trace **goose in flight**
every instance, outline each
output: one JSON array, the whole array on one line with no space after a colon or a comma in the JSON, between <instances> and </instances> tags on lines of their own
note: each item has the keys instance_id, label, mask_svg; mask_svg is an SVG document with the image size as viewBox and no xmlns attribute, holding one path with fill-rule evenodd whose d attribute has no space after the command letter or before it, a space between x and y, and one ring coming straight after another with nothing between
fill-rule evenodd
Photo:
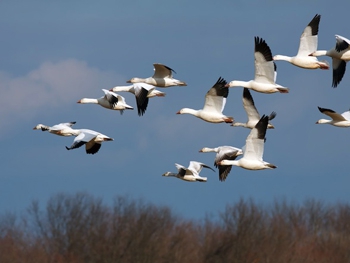
<instances>
[{"instance_id":1,"label":"goose in flight","mask_svg":"<svg viewBox=\"0 0 350 263\"><path fill-rule=\"evenodd\" d=\"M119 110L121 114L122 114L125 109L129 109L133 110L133 107L125 103L125 98L111 91L104 89L101 90L105 93L105 95L97 99L91 98L83 98L76 103L87 104L91 103L94 104L98 104L103 107L109 109L115 110Z\"/></svg>"},{"instance_id":2,"label":"goose in flight","mask_svg":"<svg viewBox=\"0 0 350 263\"><path fill-rule=\"evenodd\" d=\"M201 171L203 167L206 168L210 169L215 172L212 168L200 162L194 161L190 161L188 168L185 167L179 164L175 163L176 168L178 169L178 173L167 172L162 175L162 176L171 177L175 177L185 181L194 182L205 182L207 181L207 177L202 177L198 175Z\"/></svg>"},{"instance_id":3,"label":"goose in flight","mask_svg":"<svg viewBox=\"0 0 350 263\"><path fill-rule=\"evenodd\" d=\"M111 138L105 135L93 130L85 129L76 129L75 132L75 136L73 143L70 147L65 146L67 150L70 150L81 147L81 146L85 145L86 153L89 154L94 154L98 152L101 147L101 143L105 141L113 141L113 138Z\"/></svg>"},{"instance_id":4,"label":"goose in flight","mask_svg":"<svg viewBox=\"0 0 350 263\"><path fill-rule=\"evenodd\" d=\"M227 87L224 86L228 83L224 79L220 77L217 81L212 88L209 89L205 96L205 103L203 109L200 110L196 110L188 108L183 108L176 114L190 114L195 116L205 121L213 123L222 123L220 122L233 123L233 117L228 117L222 113L224 109L228 95L229 91Z\"/></svg>"},{"instance_id":5,"label":"goose in flight","mask_svg":"<svg viewBox=\"0 0 350 263\"><path fill-rule=\"evenodd\" d=\"M335 35L336 41L336 43L335 47L329 50L317 50L310 54L310 56L328 56L332 58L333 76L332 83L332 87L336 88L341 81L345 73L347 61L349 61L350 59L350 40L346 38L339 35Z\"/></svg>"},{"instance_id":6,"label":"goose in flight","mask_svg":"<svg viewBox=\"0 0 350 263\"><path fill-rule=\"evenodd\" d=\"M255 75L254 80L246 81L242 81L234 80L230 82L225 86L230 87L237 87L239 86L247 88L263 93L273 93L277 92L284 93L288 93L289 89L280 85L275 83L276 80L277 70L276 64L273 62L271 50L263 38L255 37L255 49L254 53L255 61Z\"/></svg>"},{"instance_id":7,"label":"goose in flight","mask_svg":"<svg viewBox=\"0 0 350 263\"><path fill-rule=\"evenodd\" d=\"M220 165L233 165L241 167L245 169L251 170L274 169L278 167L270 163L263 161L263 157L265 138L269 117L264 114L259 121L251 131L246 140L246 143L243 149L243 157L238 160L223 160L217 163Z\"/></svg>"},{"instance_id":8,"label":"goose in flight","mask_svg":"<svg viewBox=\"0 0 350 263\"><path fill-rule=\"evenodd\" d=\"M318 40L318 32L321 15L317 14L314 17L306 27L303 32L300 39L299 49L297 55L292 57L283 55L275 55L272 59L276 61L279 60L283 60L288 62L296 66L307 69L325 69L323 70L329 69L329 64L325 61L318 61L316 57L308 56L313 52L317 50Z\"/></svg>"},{"instance_id":9,"label":"goose in flight","mask_svg":"<svg viewBox=\"0 0 350 263\"><path fill-rule=\"evenodd\" d=\"M173 78L172 73L176 73L174 70L167 66L162 64L156 63L154 65L153 63L154 69L154 75L151 77L145 78L141 78L135 77L127 81L127 83L136 83L140 82L145 83L159 87L181 86L186 86L188 85L184 82Z\"/></svg>"},{"instance_id":10,"label":"goose in flight","mask_svg":"<svg viewBox=\"0 0 350 263\"><path fill-rule=\"evenodd\" d=\"M253 98L250 93L249 89L245 88L243 90L243 106L246 112L248 117L248 121L245 123L235 122L231 125L237 127L243 127L251 129L253 129L257 123L260 119L260 115L255 106ZM269 121L270 121L275 118L276 114L277 113L273 112L269 115ZM267 129L274 129L274 126L270 123L268 123Z\"/></svg>"},{"instance_id":11,"label":"goose in flight","mask_svg":"<svg viewBox=\"0 0 350 263\"><path fill-rule=\"evenodd\" d=\"M318 107L319 111L324 114L330 117L331 119L332 120L322 119L319 120L315 123L318 124L329 124L338 127L349 127L350 125L350 110L340 114L330 109L329 109Z\"/></svg>"},{"instance_id":12,"label":"goose in flight","mask_svg":"<svg viewBox=\"0 0 350 263\"><path fill-rule=\"evenodd\" d=\"M141 116L144 114L147 108L149 100L149 98L156 97L164 97L166 93L157 90L156 91L155 86L144 83L134 83L134 84L127 86L117 86L109 90L114 92L118 92L122 91L129 92L135 95L138 112L138 115Z\"/></svg>"},{"instance_id":13,"label":"goose in flight","mask_svg":"<svg viewBox=\"0 0 350 263\"><path fill-rule=\"evenodd\" d=\"M202 148L199 152L207 153L208 152L216 152L216 156L214 162L214 166L219 169L219 180L221 181L225 181L232 168L232 165L218 165L219 162L225 159L230 160L235 160L238 156L243 154L242 150L238 148L230 146L218 146L220 147L212 148L206 147Z\"/></svg>"},{"instance_id":14,"label":"goose in flight","mask_svg":"<svg viewBox=\"0 0 350 263\"><path fill-rule=\"evenodd\" d=\"M41 129L43 131L47 131L53 134L61 136L73 136L75 133L73 129L71 127L77 122L70 122L66 123L60 123L50 127L42 124L39 124L34 127L33 130L37 130Z\"/></svg>"}]
</instances>

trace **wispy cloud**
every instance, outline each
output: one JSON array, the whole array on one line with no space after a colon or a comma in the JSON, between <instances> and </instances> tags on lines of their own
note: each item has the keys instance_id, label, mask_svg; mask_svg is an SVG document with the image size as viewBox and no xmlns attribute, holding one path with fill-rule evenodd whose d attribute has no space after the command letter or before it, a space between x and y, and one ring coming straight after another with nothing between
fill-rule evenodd
<instances>
[{"instance_id":1,"label":"wispy cloud","mask_svg":"<svg viewBox=\"0 0 350 263\"><path fill-rule=\"evenodd\" d=\"M41 65L24 76L12 77L10 73L6 72L0 72L0 85L1 89L0 106L0 119L7 123L7 129L11 128L10 126L26 118L46 109L59 108L65 108L75 102L82 96L88 96L89 92L101 88L108 88L114 85L117 81L123 78L112 72L104 71L89 66L86 62L73 59L67 59L57 62L46 62Z\"/></svg>"}]
</instances>

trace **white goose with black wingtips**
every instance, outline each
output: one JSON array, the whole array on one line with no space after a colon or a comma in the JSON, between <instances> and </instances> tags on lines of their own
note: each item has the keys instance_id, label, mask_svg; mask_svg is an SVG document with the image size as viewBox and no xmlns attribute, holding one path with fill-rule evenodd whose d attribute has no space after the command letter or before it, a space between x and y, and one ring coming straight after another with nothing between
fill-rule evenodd
<instances>
[{"instance_id":1,"label":"white goose with black wingtips","mask_svg":"<svg viewBox=\"0 0 350 263\"><path fill-rule=\"evenodd\" d=\"M347 63L350 59L350 40L346 38L339 35L335 35L336 40L336 44L335 47L329 50L318 50L310 54L310 56L328 56L332 58L333 75L332 82L332 87L337 87L341 81L345 73L346 69L346 65Z\"/></svg>"},{"instance_id":2,"label":"white goose with black wingtips","mask_svg":"<svg viewBox=\"0 0 350 263\"><path fill-rule=\"evenodd\" d=\"M138 112L138 115L141 116L144 114L147 108L149 100L149 98L156 97L164 97L166 94L163 92L156 90L156 87L152 85L144 83L134 83L133 85L123 86L117 86L111 89L110 90L110 91L117 92L129 92L135 95Z\"/></svg>"},{"instance_id":3,"label":"white goose with black wingtips","mask_svg":"<svg viewBox=\"0 0 350 263\"><path fill-rule=\"evenodd\" d=\"M69 122L67 123L61 123L51 126L49 126L41 124L36 125L33 129L34 130L38 130L47 131L50 133L61 136L73 136L75 133L74 129L70 128L77 122Z\"/></svg>"},{"instance_id":4,"label":"white goose with black wingtips","mask_svg":"<svg viewBox=\"0 0 350 263\"><path fill-rule=\"evenodd\" d=\"M173 69L165 65L159 63L155 63L154 65L153 63L154 69L154 74L152 77L144 78L135 77L127 81L127 83L138 83L140 82L145 83L159 87L163 87L163 88L167 87L176 86L188 86L185 82L175 79L172 74L173 72L176 73Z\"/></svg>"},{"instance_id":5,"label":"white goose with black wingtips","mask_svg":"<svg viewBox=\"0 0 350 263\"><path fill-rule=\"evenodd\" d=\"M97 104L105 108L113 110L119 110L121 114L122 114L124 110L128 109L133 110L133 107L125 103L125 98L118 94L108 90L104 89L101 90L105 93L105 95L101 97L96 99L94 98L83 98L76 103L85 104Z\"/></svg>"},{"instance_id":6,"label":"white goose with black wingtips","mask_svg":"<svg viewBox=\"0 0 350 263\"><path fill-rule=\"evenodd\" d=\"M277 68L275 63L273 62L272 55L270 48L267 44L263 39L259 37L255 37L255 49L254 53L255 61L255 75L253 80L247 81L234 80L228 83L225 87L244 87L262 93L273 93L277 92L284 93L288 93L289 89L280 85L276 83Z\"/></svg>"},{"instance_id":7,"label":"white goose with black wingtips","mask_svg":"<svg viewBox=\"0 0 350 263\"><path fill-rule=\"evenodd\" d=\"M306 27L303 32L300 38L300 42L298 52L296 56L275 55L273 58L275 61L280 60L286 61L292 64L301 68L308 69L321 69L325 70L329 69L329 64L325 61L318 61L316 57L308 56L313 52L317 50L318 40L318 36L319 24L321 16L322 15L316 14L314 17Z\"/></svg>"},{"instance_id":8,"label":"white goose with black wingtips","mask_svg":"<svg viewBox=\"0 0 350 263\"><path fill-rule=\"evenodd\" d=\"M338 113L333 110L325 108L318 107L319 111L324 114L332 118L330 119L332 120L322 119L319 120L315 123L318 124L329 124L338 127L349 127L350 125L350 110L342 113L343 114Z\"/></svg>"},{"instance_id":9,"label":"white goose with black wingtips","mask_svg":"<svg viewBox=\"0 0 350 263\"><path fill-rule=\"evenodd\" d=\"M69 150L75 149L85 145L86 153L89 154L94 154L98 152L101 147L102 142L109 141L113 141L113 138L112 138L101 133L93 130L87 129L75 129L75 137L72 145L69 147L66 146L66 149Z\"/></svg>"},{"instance_id":10,"label":"white goose with black wingtips","mask_svg":"<svg viewBox=\"0 0 350 263\"><path fill-rule=\"evenodd\" d=\"M263 115L259 121L256 125L250 132L246 140L246 144L243 148L243 157L237 160L223 160L218 163L220 165L233 165L241 167L245 169L252 170L273 169L277 168L276 166L263 160L264 146L265 142L265 138L268 122L269 121L268 116Z\"/></svg>"},{"instance_id":11,"label":"white goose with black wingtips","mask_svg":"<svg viewBox=\"0 0 350 263\"><path fill-rule=\"evenodd\" d=\"M203 167L206 168L210 169L214 171L211 167L208 166L203 163L195 161L190 161L188 168L185 167L179 164L175 163L176 168L178 169L178 173L167 172L162 175L162 176L169 177L175 177L185 181L192 182L205 182L207 181L207 177L202 177L198 175L201 171Z\"/></svg>"},{"instance_id":12,"label":"white goose with black wingtips","mask_svg":"<svg viewBox=\"0 0 350 263\"><path fill-rule=\"evenodd\" d=\"M212 88L211 87L205 96L205 101L203 109L197 110L192 109L188 108L183 108L176 114L190 114L195 116L205 121L212 123L223 123L221 122L232 123L234 118L227 116L222 113L224 109L229 92L229 89L225 86L227 83L223 78L219 77L219 78Z\"/></svg>"}]
</instances>

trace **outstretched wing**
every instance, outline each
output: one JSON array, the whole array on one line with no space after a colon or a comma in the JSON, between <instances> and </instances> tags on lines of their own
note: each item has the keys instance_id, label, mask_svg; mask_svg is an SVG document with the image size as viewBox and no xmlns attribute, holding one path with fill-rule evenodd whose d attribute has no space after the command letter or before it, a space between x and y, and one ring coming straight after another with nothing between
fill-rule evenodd
<instances>
[{"instance_id":1,"label":"outstretched wing","mask_svg":"<svg viewBox=\"0 0 350 263\"><path fill-rule=\"evenodd\" d=\"M154 65L153 63L154 69L154 73L153 78L166 78L164 77L172 78L172 72L177 73L174 70L169 67L162 64L156 63Z\"/></svg>"}]
</instances>

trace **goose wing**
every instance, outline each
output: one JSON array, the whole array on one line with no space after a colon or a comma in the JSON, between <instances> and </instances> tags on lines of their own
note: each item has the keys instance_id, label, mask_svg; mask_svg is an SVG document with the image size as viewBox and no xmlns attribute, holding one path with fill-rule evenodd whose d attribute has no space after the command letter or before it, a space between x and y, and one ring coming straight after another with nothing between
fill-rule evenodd
<instances>
[{"instance_id":1,"label":"goose wing","mask_svg":"<svg viewBox=\"0 0 350 263\"><path fill-rule=\"evenodd\" d=\"M174 70L167 66L162 64L156 63L153 64L154 68L154 73L153 78L172 78L172 72L177 73Z\"/></svg>"},{"instance_id":2,"label":"goose wing","mask_svg":"<svg viewBox=\"0 0 350 263\"><path fill-rule=\"evenodd\" d=\"M121 96L116 93L115 93L111 91L105 90L107 89L102 89L105 94L104 98L108 101L112 109L117 104Z\"/></svg>"},{"instance_id":3,"label":"goose wing","mask_svg":"<svg viewBox=\"0 0 350 263\"><path fill-rule=\"evenodd\" d=\"M206 93L205 98L205 103L203 109L203 110L208 111L212 111L222 113L226 103L226 99L228 96L229 92L229 88L225 87L226 83L227 84L226 80L220 77L219 78L212 88Z\"/></svg>"},{"instance_id":4,"label":"goose wing","mask_svg":"<svg viewBox=\"0 0 350 263\"><path fill-rule=\"evenodd\" d=\"M341 52L349 48L350 42L350 40L349 40L346 38L339 35L335 35L336 39L336 44L335 49L337 52Z\"/></svg>"},{"instance_id":5,"label":"goose wing","mask_svg":"<svg viewBox=\"0 0 350 263\"><path fill-rule=\"evenodd\" d=\"M345 121L347 120L343 115L338 113L333 110L325 108L318 107L319 111L324 114L328 116L334 120L335 121Z\"/></svg>"},{"instance_id":6,"label":"goose wing","mask_svg":"<svg viewBox=\"0 0 350 263\"><path fill-rule=\"evenodd\" d=\"M61 130L68 127L72 127L76 122L69 122L65 123L60 123L55 125L50 128L50 130L55 131Z\"/></svg>"},{"instance_id":7,"label":"goose wing","mask_svg":"<svg viewBox=\"0 0 350 263\"><path fill-rule=\"evenodd\" d=\"M219 170L219 180L221 181L225 181L232 168L232 165L218 165L216 164L223 160L234 160L237 158L239 151L242 151L239 149L234 147L228 146L222 146L217 154L215 159L214 166L218 168Z\"/></svg>"},{"instance_id":8,"label":"goose wing","mask_svg":"<svg viewBox=\"0 0 350 263\"><path fill-rule=\"evenodd\" d=\"M307 56L311 53L317 50L318 40L318 32L321 15L317 14L314 17L306 27L303 32L300 38L299 50L298 51L297 56Z\"/></svg>"},{"instance_id":9,"label":"goose wing","mask_svg":"<svg viewBox=\"0 0 350 263\"><path fill-rule=\"evenodd\" d=\"M273 61L272 54L270 48L267 44L262 38L256 37L255 38L255 50L254 54L255 60L255 81L263 83L275 83L275 65Z\"/></svg>"},{"instance_id":10,"label":"goose wing","mask_svg":"<svg viewBox=\"0 0 350 263\"><path fill-rule=\"evenodd\" d=\"M341 81L345 73L346 69L346 61L340 59L334 58L332 58L333 75L332 82L332 87L337 87L338 85Z\"/></svg>"},{"instance_id":11,"label":"goose wing","mask_svg":"<svg viewBox=\"0 0 350 263\"><path fill-rule=\"evenodd\" d=\"M350 110L348 111L347 111L341 114L346 120L350 121Z\"/></svg>"},{"instance_id":12,"label":"goose wing","mask_svg":"<svg viewBox=\"0 0 350 263\"><path fill-rule=\"evenodd\" d=\"M205 168L212 169L210 170L214 171L211 167L206 165L206 164L200 162L194 161L190 161L190 163L188 169L189 170L193 172L193 174L197 174L198 175L201 171L203 167Z\"/></svg>"},{"instance_id":13,"label":"goose wing","mask_svg":"<svg viewBox=\"0 0 350 263\"><path fill-rule=\"evenodd\" d=\"M144 114L147 108L149 100L148 95L149 93L155 89L155 86L141 83L136 83L138 84L134 84L135 94L136 102L138 111L138 115L141 116Z\"/></svg>"},{"instance_id":14,"label":"goose wing","mask_svg":"<svg viewBox=\"0 0 350 263\"><path fill-rule=\"evenodd\" d=\"M256 109L254 101L249 90L250 89L244 88L243 91L243 106L247 114L249 123L250 122L252 121L256 121L257 122L260 118L260 116L257 109Z\"/></svg>"},{"instance_id":15,"label":"goose wing","mask_svg":"<svg viewBox=\"0 0 350 263\"><path fill-rule=\"evenodd\" d=\"M186 175L193 175L192 171L185 167L179 164L175 163L175 165L178 170L178 175L182 177L184 177Z\"/></svg>"},{"instance_id":16,"label":"goose wing","mask_svg":"<svg viewBox=\"0 0 350 263\"><path fill-rule=\"evenodd\" d=\"M80 131L79 135L74 138L73 143L70 147L66 147L67 150L69 150L73 149L78 148L84 145L97 136L97 134L89 131L90 130L80 130Z\"/></svg>"},{"instance_id":17,"label":"goose wing","mask_svg":"<svg viewBox=\"0 0 350 263\"><path fill-rule=\"evenodd\" d=\"M268 116L263 115L260 119L258 123L256 125L251 131L246 140L246 143L244 153L244 158L253 160L257 160L262 161L263 154L264 150L264 145L267 126L269 121Z\"/></svg>"}]
</instances>

